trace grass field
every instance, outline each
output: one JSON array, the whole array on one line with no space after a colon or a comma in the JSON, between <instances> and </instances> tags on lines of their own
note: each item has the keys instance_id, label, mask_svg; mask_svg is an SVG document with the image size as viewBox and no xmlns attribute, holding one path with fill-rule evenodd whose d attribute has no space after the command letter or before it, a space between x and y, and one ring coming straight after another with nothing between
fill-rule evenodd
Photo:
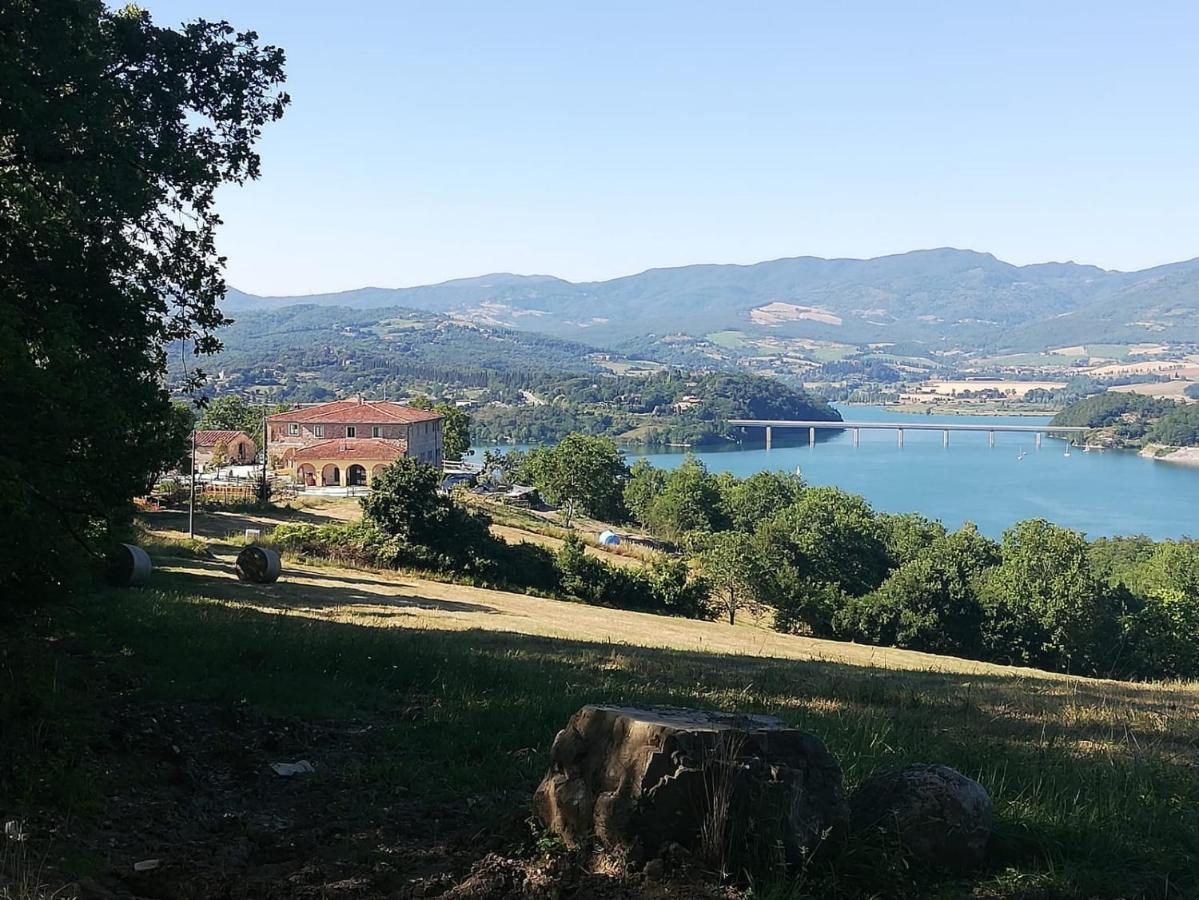
<instances>
[{"instance_id":1,"label":"grass field","mask_svg":"<svg viewBox=\"0 0 1199 900\"><path fill-rule=\"evenodd\" d=\"M950 658L779 635L763 629L664 618L371 572L290 564L284 581L264 588L241 584L230 575L231 546L216 544L216 561L158 555L153 590L107 591L55 612L0 657L2 683L26 688L0 695L2 762L38 755L39 771L8 765L15 796L0 808L25 810L34 844L47 847L45 871L59 878L114 878L144 857L164 858L171 896L193 896L181 884L203 884L214 893L245 884L241 896L389 896L412 879L459 873L491 845L468 835L496 831L495 815L521 822L554 734L576 708L588 702L659 703L774 713L822 736L842 763L850 786L879 768L923 760L948 763L980 781L995 799L997 820L991 864L968 880L881 866L878 859L851 851L811 872L803 896L1079 897L1194 897L1199 889L1199 689L1192 685L1136 685L1062 677ZM229 835L220 822L250 802L271 828L240 812L251 843L236 859L221 856ZM275 778L267 760L310 759L318 773L302 787ZM135 741L114 745L112 722L131 722ZM517 836L502 851L527 855ZM193 787L180 793L179 770Z\"/></svg>"}]
</instances>

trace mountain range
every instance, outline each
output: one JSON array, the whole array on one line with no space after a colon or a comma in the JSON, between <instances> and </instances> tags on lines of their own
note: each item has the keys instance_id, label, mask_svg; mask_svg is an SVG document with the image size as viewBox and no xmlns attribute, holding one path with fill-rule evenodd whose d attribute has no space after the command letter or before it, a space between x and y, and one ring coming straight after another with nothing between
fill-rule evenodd
<instances>
[{"instance_id":1,"label":"mountain range","mask_svg":"<svg viewBox=\"0 0 1199 900\"><path fill-rule=\"evenodd\" d=\"M605 348L685 335L696 340L730 332L755 338L800 338L860 345L884 342L915 342L939 351L1026 351L1088 343L1199 342L1199 258L1128 273L1068 262L1017 266L977 251L944 248L866 259L785 258L749 265L697 265L656 269L605 281L575 283L549 276L528 276L503 273L416 287L391 289L368 287L338 293L282 297L258 297L230 288L223 308L231 314L309 304L357 309L404 307L442 314L462 321L547 334Z\"/></svg>"}]
</instances>

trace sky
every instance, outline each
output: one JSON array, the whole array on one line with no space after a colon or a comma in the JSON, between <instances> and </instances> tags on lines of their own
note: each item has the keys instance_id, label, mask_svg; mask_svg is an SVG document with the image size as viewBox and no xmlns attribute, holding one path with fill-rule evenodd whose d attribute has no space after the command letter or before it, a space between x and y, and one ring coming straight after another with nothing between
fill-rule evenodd
<instances>
[{"instance_id":1,"label":"sky","mask_svg":"<svg viewBox=\"0 0 1199 900\"><path fill-rule=\"evenodd\" d=\"M746 263L798 255L868 257L944 245L986 251L1014 263L1072 260L1117 269L1138 269L1199 255L1199 2L1169 2L785 2L410 2L405 0L139 0L162 25L198 18L224 19L286 49L290 108L262 137L262 179L219 193L228 284L258 294L302 294L369 286L398 287L501 271L595 281L657 267L704 262Z\"/></svg>"}]
</instances>

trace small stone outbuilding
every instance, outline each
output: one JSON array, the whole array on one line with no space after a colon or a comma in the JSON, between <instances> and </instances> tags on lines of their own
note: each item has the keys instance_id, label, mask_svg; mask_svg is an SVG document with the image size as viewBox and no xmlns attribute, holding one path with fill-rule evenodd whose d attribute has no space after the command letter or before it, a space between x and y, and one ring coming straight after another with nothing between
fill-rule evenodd
<instances>
[{"instance_id":1,"label":"small stone outbuilding","mask_svg":"<svg viewBox=\"0 0 1199 900\"><path fill-rule=\"evenodd\" d=\"M228 430L197 430L195 434L196 464L198 468L214 465L244 465L254 462L257 452L257 447L253 439L244 431Z\"/></svg>"}]
</instances>

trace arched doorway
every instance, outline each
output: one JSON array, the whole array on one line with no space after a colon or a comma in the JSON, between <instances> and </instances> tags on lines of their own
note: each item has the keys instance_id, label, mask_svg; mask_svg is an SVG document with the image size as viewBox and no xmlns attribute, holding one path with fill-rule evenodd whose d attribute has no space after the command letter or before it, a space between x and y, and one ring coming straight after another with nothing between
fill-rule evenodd
<instances>
[{"instance_id":1,"label":"arched doorway","mask_svg":"<svg viewBox=\"0 0 1199 900\"><path fill-rule=\"evenodd\" d=\"M314 466L305 462L297 468L297 477L300 482L307 486L316 486L316 474Z\"/></svg>"},{"instance_id":2,"label":"arched doorway","mask_svg":"<svg viewBox=\"0 0 1199 900\"><path fill-rule=\"evenodd\" d=\"M322 484L325 486L336 486L340 485L340 469L335 465L331 463L324 466L322 473Z\"/></svg>"},{"instance_id":3,"label":"arched doorway","mask_svg":"<svg viewBox=\"0 0 1199 900\"><path fill-rule=\"evenodd\" d=\"M370 479L372 483L383 472L386 467L384 464L376 464L372 469L370 475Z\"/></svg>"},{"instance_id":4,"label":"arched doorway","mask_svg":"<svg viewBox=\"0 0 1199 900\"><path fill-rule=\"evenodd\" d=\"M347 486L357 486L366 484L366 470L364 466L357 464L351 464L346 471L346 482Z\"/></svg>"}]
</instances>

